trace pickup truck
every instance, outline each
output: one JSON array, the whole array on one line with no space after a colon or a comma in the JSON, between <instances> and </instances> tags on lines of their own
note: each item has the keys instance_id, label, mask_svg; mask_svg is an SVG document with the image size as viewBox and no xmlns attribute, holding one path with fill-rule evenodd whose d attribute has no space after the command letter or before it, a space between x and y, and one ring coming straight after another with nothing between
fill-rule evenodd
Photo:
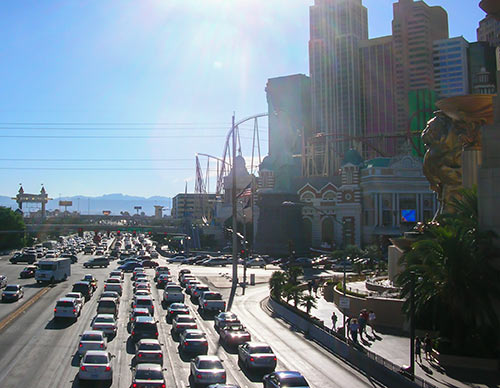
<instances>
[{"instance_id":1,"label":"pickup truck","mask_svg":"<svg viewBox=\"0 0 500 388\"><path fill-rule=\"evenodd\" d=\"M222 300L222 296L219 292L205 291L199 298L199 305L200 313L203 315L207 313L217 313L225 311L226 307L226 302Z\"/></svg>"},{"instance_id":2,"label":"pickup truck","mask_svg":"<svg viewBox=\"0 0 500 388\"><path fill-rule=\"evenodd\" d=\"M172 303L183 303L185 298L185 296L183 292L181 287L177 285L169 285L165 287L163 295L163 303L166 307L167 306Z\"/></svg>"}]
</instances>

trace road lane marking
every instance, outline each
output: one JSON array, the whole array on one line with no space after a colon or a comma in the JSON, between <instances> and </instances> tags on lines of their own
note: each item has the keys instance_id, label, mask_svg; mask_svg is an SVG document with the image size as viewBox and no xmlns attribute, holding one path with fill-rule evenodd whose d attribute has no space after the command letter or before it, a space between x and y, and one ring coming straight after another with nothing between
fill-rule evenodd
<instances>
[{"instance_id":1,"label":"road lane marking","mask_svg":"<svg viewBox=\"0 0 500 388\"><path fill-rule=\"evenodd\" d=\"M45 287L38 291L35 295L4 319L0 323L0 332L3 330L37 301L45 294L49 291L51 287Z\"/></svg>"}]
</instances>

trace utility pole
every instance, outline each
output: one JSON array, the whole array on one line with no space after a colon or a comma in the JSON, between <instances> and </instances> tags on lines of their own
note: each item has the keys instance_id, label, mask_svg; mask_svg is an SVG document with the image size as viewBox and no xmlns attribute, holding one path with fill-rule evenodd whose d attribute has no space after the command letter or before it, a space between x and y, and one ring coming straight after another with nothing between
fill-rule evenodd
<instances>
[{"instance_id":1,"label":"utility pole","mask_svg":"<svg viewBox=\"0 0 500 388\"><path fill-rule=\"evenodd\" d=\"M411 275L410 296L410 366L409 371L411 380L414 380L415 372L415 272L411 270L410 277Z\"/></svg>"},{"instance_id":2,"label":"utility pole","mask_svg":"<svg viewBox=\"0 0 500 388\"><path fill-rule=\"evenodd\" d=\"M232 239L232 285L227 307L227 310L230 311L235 296L238 280L237 266L238 262L237 253L237 205L236 201L237 197L236 189L236 144L235 121L235 117L233 112L232 121L232 151L233 149L232 158L232 226L233 230Z\"/></svg>"},{"instance_id":3,"label":"utility pole","mask_svg":"<svg viewBox=\"0 0 500 388\"><path fill-rule=\"evenodd\" d=\"M246 286L247 278L247 269L246 260L248 255L247 252L247 239L246 224L246 220L244 210L243 208L243 234L244 236L243 247L245 254L243 258L244 271L243 274L243 281L242 294L245 295Z\"/></svg>"}]
</instances>

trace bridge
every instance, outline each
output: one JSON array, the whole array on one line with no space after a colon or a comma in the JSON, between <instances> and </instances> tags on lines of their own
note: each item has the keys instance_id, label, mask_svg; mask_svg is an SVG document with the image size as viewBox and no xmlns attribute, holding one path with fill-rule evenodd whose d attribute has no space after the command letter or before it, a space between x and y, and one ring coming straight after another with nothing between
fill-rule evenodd
<instances>
[{"instance_id":1,"label":"bridge","mask_svg":"<svg viewBox=\"0 0 500 388\"><path fill-rule=\"evenodd\" d=\"M186 235L182 231L182 227L171 225L130 225L108 224L68 224L45 223L41 224L26 224L26 232L35 234L41 232L65 232L67 233L72 232L87 231L102 232L106 233L111 232L129 232L158 234L171 235Z\"/></svg>"}]
</instances>

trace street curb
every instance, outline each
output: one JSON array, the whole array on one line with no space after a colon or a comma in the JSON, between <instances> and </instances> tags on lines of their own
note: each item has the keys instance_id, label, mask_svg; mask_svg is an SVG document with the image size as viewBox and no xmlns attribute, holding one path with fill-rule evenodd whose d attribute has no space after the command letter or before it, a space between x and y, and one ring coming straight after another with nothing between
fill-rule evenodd
<instances>
[{"instance_id":1,"label":"street curb","mask_svg":"<svg viewBox=\"0 0 500 388\"><path fill-rule=\"evenodd\" d=\"M43 288L40 290L23 304L17 309L10 314L0 322L0 333L5 329L19 317L23 313L27 310L52 288L49 286Z\"/></svg>"}]
</instances>

